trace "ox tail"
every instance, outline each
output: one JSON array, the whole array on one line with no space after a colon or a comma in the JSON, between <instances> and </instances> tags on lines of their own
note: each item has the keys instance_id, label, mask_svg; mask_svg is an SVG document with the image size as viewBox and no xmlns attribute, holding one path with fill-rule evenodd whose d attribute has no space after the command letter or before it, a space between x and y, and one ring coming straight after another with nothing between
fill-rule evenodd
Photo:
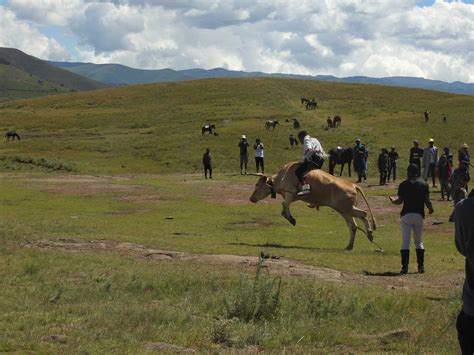
<instances>
[{"instance_id":1,"label":"ox tail","mask_svg":"<svg viewBox=\"0 0 474 355\"><path fill-rule=\"evenodd\" d=\"M377 226L375 218L370 206L363 191L358 185L354 185L356 189L360 194L364 200L367 206L371 216L372 225L372 229L375 231L377 228Z\"/></svg>"}]
</instances>

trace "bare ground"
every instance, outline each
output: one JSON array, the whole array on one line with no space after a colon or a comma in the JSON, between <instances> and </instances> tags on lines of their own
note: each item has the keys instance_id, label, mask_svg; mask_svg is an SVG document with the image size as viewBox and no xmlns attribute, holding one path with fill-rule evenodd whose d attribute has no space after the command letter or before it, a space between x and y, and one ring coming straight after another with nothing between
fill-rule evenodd
<instances>
[{"instance_id":1,"label":"bare ground","mask_svg":"<svg viewBox=\"0 0 474 355\"><path fill-rule=\"evenodd\" d=\"M259 261L259 257L219 254L195 254L187 252L170 251L148 248L142 245L131 243L118 242L107 240L56 239L49 240L30 241L23 246L43 250L60 250L68 252L100 252L113 253L126 256L132 256L153 261L189 263L212 265L225 265L242 268L248 271L255 268ZM442 278L426 280L412 277L412 275L403 276L393 275L387 276L369 275L347 272L342 272L337 270L305 264L299 261L281 258L269 255L264 264L267 271L271 274L286 276L301 276L310 277L316 280L363 285L363 284L385 287L393 289L399 288L431 290L447 290L460 287L463 279L463 271Z\"/></svg>"}]
</instances>

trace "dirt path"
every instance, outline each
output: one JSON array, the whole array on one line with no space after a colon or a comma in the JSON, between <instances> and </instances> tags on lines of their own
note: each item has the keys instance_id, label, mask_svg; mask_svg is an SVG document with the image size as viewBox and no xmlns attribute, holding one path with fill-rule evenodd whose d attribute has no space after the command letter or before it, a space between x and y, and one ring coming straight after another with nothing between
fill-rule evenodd
<instances>
[{"instance_id":1,"label":"dirt path","mask_svg":"<svg viewBox=\"0 0 474 355\"><path fill-rule=\"evenodd\" d=\"M80 252L85 251L114 253L157 261L174 262L200 263L208 265L227 265L237 267L243 267L250 270L254 268L259 261L259 257L218 254L199 254L153 249L137 244L104 240L57 239L49 240L32 241L23 245L26 247L47 250L60 250L68 252ZM452 289L461 285L463 278L462 271L448 277L432 280L415 278L410 275L406 276L391 275L387 276L367 275L340 271L332 269L308 265L298 261L280 258L275 259L270 256L264 263L267 271L271 274L289 276L304 276L323 281L337 282L341 283L346 282L362 285L367 284L395 289L396 288L442 290Z\"/></svg>"}]
</instances>

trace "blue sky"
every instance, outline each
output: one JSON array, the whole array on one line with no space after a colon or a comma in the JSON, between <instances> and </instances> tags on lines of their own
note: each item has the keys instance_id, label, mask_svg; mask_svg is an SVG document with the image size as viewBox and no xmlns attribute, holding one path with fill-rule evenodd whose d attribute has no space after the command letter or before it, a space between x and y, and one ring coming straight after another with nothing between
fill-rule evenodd
<instances>
[{"instance_id":1,"label":"blue sky","mask_svg":"<svg viewBox=\"0 0 474 355\"><path fill-rule=\"evenodd\" d=\"M448 81L474 82L474 55L472 43L474 36L474 0L460 2L423 0L333 0L329 1L281 0L205 0L170 1L166 0L0 0L0 46L14 47L44 59L66 61L88 61L96 63L118 63L138 68L150 69L167 68L180 69L221 67L234 70L273 72L316 75L325 74L340 76L366 75L375 77L396 76L415 76Z\"/></svg>"}]
</instances>

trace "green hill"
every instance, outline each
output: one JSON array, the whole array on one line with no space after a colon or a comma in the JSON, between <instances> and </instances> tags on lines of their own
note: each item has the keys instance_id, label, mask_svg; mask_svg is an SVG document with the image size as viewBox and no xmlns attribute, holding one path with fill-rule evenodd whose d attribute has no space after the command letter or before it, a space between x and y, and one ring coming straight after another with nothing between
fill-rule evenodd
<instances>
[{"instance_id":1,"label":"green hill","mask_svg":"<svg viewBox=\"0 0 474 355\"><path fill-rule=\"evenodd\" d=\"M58 92L75 91L82 91L93 90L107 87L107 85L53 66L47 62L26 54L16 49L8 48L0 48L0 100L16 98L21 98L54 94Z\"/></svg>"},{"instance_id":2,"label":"green hill","mask_svg":"<svg viewBox=\"0 0 474 355\"><path fill-rule=\"evenodd\" d=\"M246 134L252 143L259 136L265 145L267 171L272 172L286 162L300 159L300 148L289 149L288 135L298 133L284 120L296 117L301 121L302 127L320 139L326 150L336 146L352 146L355 138L360 137L370 151L369 173L374 174L376 170L376 159L381 146L398 145L403 167L413 139L418 139L423 147L431 136L440 148L448 146L454 149L464 142L474 145L474 97L412 89L405 89L372 85L335 83L273 78L249 78L245 79L212 79L123 87L94 92L70 93L58 96L4 103L0 109L0 130L15 129L24 137L20 142L2 144L2 157L24 156L72 162L80 172L145 172L195 172L201 170L201 159L206 146L212 151L216 172L238 173L238 142L240 134ZM307 111L300 104L300 96L316 97L320 106L319 110ZM326 131L326 117L335 115L342 116L342 127ZM201 126L209 122L217 126L218 136L201 136ZM264 129L264 121L275 118L282 124L273 131ZM427 125L423 119L423 112L426 108L431 111L431 120ZM442 123L441 116L444 112L448 117L448 123ZM252 158L249 166L254 169Z\"/></svg>"}]
</instances>

